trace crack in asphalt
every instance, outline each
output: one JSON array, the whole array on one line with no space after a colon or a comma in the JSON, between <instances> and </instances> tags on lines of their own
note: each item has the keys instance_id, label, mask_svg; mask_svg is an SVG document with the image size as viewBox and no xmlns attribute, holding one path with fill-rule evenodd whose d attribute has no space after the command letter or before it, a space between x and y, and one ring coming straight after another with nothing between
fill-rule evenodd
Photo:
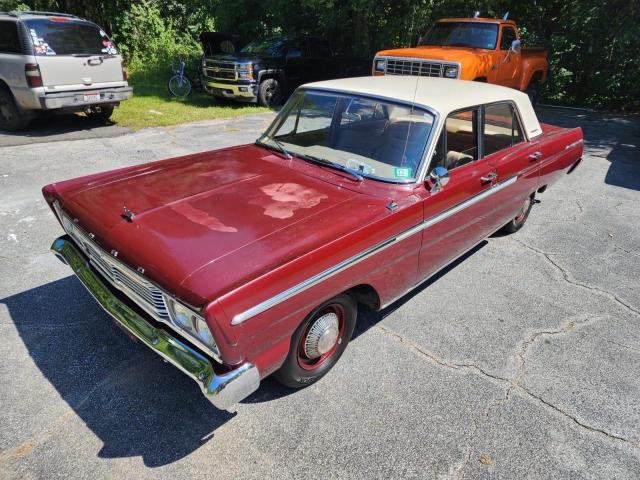
<instances>
[{"instance_id":1,"label":"crack in asphalt","mask_svg":"<svg viewBox=\"0 0 640 480\"><path fill-rule=\"evenodd\" d=\"M534 393L529 389L520 384L526 373L526 357L531 348L540 337L563 335L575 331L577 327L585 326L597 321L602 317L589 317L582 320L575 320L567 322L561 327L555 330L543 330L532 333L522 342L517 355L519 360L518 371L511 379L490 373L481 367L473 363L458 363L444 359L418 345L401 334L385 326L380 325L376 328L386 335L396 339L402 344L433 363L441 367L456 371L470 371L475 374L488 378L505 386L505 390L501 397L493 400L485 407L478 419L472 418L473 426L467 444L463 462L456 470L456 479L464 480L466 473L466 468L470 462L473 449L473 442L481 425L487 421L493 410L498 408L508 402L516 389L524 393L544 406L565 417L578 426L590 432L603 435L609 439L623 442L634 448L640 448L640 441L631 440L603 429L589 425L575 416Z\"/></svg>"},{"instance_id":2,"label":"crack in asphalt","mask_svg":"<svg viewBox=\"0 0 640 480\"><path fill-rule=\"evenodd\" d=\"M561 273L567 283L591 291L598 293L612 300L631 312L640 317L640 310L639 310L627 303L615 294L603 289L599 287L587 285L572 279L567 270L551 258L551 254L543 251L525 243L518 239L512 238L511 240L525 248L530 250L542 256Z\"/></svg>"}]
</instances>

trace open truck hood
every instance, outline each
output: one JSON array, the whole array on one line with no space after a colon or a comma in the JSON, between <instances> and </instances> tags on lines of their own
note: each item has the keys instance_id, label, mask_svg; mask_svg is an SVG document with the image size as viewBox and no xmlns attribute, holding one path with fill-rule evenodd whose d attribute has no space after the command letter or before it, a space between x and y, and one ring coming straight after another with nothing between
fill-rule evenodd
<instances>
[{"instance_id":1,"label":"open truck hood","mask_svg":"<svg viewBox=\"0 0 640 480\"><path fill-rule=\"evenodd\" d=\"M362 223L363 215L372 217L384 213L383 201L298 172L290 167L288 162L259 147L251 145L188 156L73 180L52 185L62 208L78 220L79 225L95 236L95 240L107 252L117 250L119 259L134 268L143 267L146 276L190 304L201 305L234 288L344 234ZM364 214L354 216L354 208ZM131 211L130 220L123 214Z\"/></svg>"}]
</instances>

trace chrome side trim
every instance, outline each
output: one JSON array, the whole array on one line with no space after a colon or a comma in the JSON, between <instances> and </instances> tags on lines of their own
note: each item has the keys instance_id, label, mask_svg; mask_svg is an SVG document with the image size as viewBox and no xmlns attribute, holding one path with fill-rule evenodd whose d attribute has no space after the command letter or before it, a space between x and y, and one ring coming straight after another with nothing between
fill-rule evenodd
<instances>
[{"instance_id":1,"label":"chrome side trim","mask_svg":"<svg viewBox=\"0 0 640 480\"><path fill-rule=\"evenodd\" d=\"M234 316L231 322L232 325L238 325L261 313L310 288L381 251L426 229L431 227L515 183L518 177L514 176L449 209L442 213L434 216L414 226L347 259L286 290L275 296L260 303L249 309Z\"/></svg>"},{"instance_id":2,"label":"chrome side trim","mask_svg":"<svg viewBox=\"0 0 640 480\"><path fill-rule=\"evenodd\" d=\"M97 273L89 267L88 260L68 235L56 239L51 248L55 254L63 259L71 268L80 281L105 311L114 319L115 323L146 345L167 361L179 369L197 383L205 396L213 405L220 409L226 409L245 398L258 388L260 383L260 373L254 364L247 362L224 374L216 374L210 360L200 353L162 329L155 328L139 314L118 298Z\"/></svg>"},{"instance_id":3,"label":"chrome side trim","mask_svg":"<svg viewBox=\"0 0 640 480\"><path fill-rule=\"evenodd\" d=\"M566 146L565 147L564 149L567 150L571 149L583 143L585 141L582 139L580 139Z\"/></svg>"}]
</instances>

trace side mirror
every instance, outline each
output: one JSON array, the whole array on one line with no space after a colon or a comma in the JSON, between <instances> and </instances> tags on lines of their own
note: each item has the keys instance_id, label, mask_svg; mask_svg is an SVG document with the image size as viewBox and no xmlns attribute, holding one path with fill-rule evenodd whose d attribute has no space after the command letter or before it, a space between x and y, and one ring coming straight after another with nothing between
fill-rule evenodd
<instances>
[{"instance_id":1,"label":"side mirror","mask_svg":"<svg viewBox=\"0 0 640 480\"><path fill-rule=\"evenodd\" d=\"M432 193L438 192L448 183L450 178L448 170L443 167L439 166L434 168L431 172L429 177L432 183L431 192Z\"/></svg>"},{"instance_id":2,"label":"side mirror","mask_svg":"<svg viewBox=\"0 0 640 480\"><path fill-rule=\"evenodd\" d=\"M516 54L519 54L521 51L521 41L517 39L515 40L513 40L511 47L511 51Z\"/></svg>"},{"instance_id":3,"label":"side mirror","mask_svg":"<svg viewBox=\"0 0 640 480\"><path fill-rule=\"evenodd\" d=\"M290 50L287 54L286 56L287 60L291 59L298 58L302 57L302 52L298 50Z\"/></svg>"}]
</instances>

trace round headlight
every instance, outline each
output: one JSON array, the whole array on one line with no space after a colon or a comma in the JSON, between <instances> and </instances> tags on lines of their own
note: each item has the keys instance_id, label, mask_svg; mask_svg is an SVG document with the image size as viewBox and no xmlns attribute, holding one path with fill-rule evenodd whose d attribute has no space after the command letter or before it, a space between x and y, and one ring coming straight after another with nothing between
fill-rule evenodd
<instances>
[{"instance_id":1,"label":"round headlight","mask_svg":"<svg viewBox=\"0 0 640 480\"><path fill-rule=\"evenodd\" d=\"M172 302L173 311L173 315L172 315L174 323L180 328L190 333L194 331L194 325L195 317L191 311L185 307L178 303Z\"/></svg>"},{"instance_id":2,"label":"round headlight","mask_svg":"<svg viewBox=\"0 0 640 480\"><path fill-rule=\"evenodd\" d=\"M209 347L219 356L218 348L215 341L205 320L197 317L196 316L194 324L196 329L195 333L199 340Z\"/></svg>"},{"instance_id":3,"label":"round headlight","mask_svg":"<svg viewBox=\"0 0 640 480\"><path fill-rule=\"evenodd\" d=\"M72 234L75 228L73 222L70 218L63 214L64 215L61 215L63 227L66 232L70 234Z\"/></svg>"},{"instance_id":4,"label":"round headlight","mask_svg":"<svg viewBox=\"0 0 640 480\"><path fill-rule=\"evenodd\" d=\"M386 61L383 59L378 59L376 60L375 61L375 70L380 72L384 72L385 71L385 67Z\"/></svg>"},{"instance_id":5,"label":"round headlight","mask_svg":"<svg viewBox=\"0 0 640 480\"><path fill-rule=\"evenodd\" d=\"M450 67L445 67L444 76L448 78L453 78L453 79L457 78L458 74L458 67L456 66L448 66Z\"/></svg>"}]
</instances>

